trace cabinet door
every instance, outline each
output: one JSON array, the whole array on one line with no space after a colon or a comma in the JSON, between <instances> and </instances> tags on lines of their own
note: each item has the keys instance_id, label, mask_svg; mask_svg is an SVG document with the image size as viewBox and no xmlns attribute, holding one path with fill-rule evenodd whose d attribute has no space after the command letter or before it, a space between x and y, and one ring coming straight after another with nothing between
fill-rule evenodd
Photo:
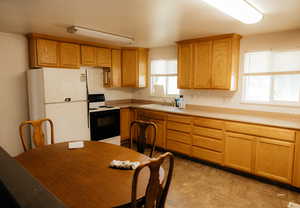
<instances>
[{"instance_id":1,"label":"cabinet door","mask_svg":"<svg viewBox=\"0 0 300 208\"><path fill-rule=\"evenodd\" d=\"M111 54L112 56L111 52L111 49L103 48L97 48L97 66L102 67L111 67Z\"/></svg>"},{"instance_id":2,"label":"cabinet door","mask_svg":"<svg viewBox=\"0 0 300 208\"><path fill-rule=\"evenodd\" d=\"M217 89L230 89L231 87L231 63L232 43L232 39L230 38L226 38L228 39L217 40L213 41L213 46L212 67L212 88Z\"/></svg>"},{"instance_id":3,"label":"cabinet door","mask_svg":"<svg viewBox=\"0 0 300 208\"><path fill-rule=\"evenodd\" d=\"M294 145L293 143L275 140L262 138L258 138L257 145L256 153L255 174L266 177L272 179L287 183L291 183L292 177L293 160L294 154Z\"/></svg>"},{"instance_id":4,"label":"cabinet door","mask_svg":"<svg viewBox=\"0 0 300 208\"><path fill-rule=\"evenodd\" d=\"M189 43L185 44L179 44L178 47L178 88L188 89L193 87L193 45Z\"/></svg>"},{"instance_id":5,"label":"cabinet door","mask_svg":"<svg viewBox=\"0 0 300 208\"><path fill-rule=\"evenodd\" d=\"M81 48L81 62L83 66L95 66L97 65L97 61L96 57L97 49L96 47L88 46L86 46L82 45Z\"/></svg>"},{"instance_id":6,"label":"cabinet door","mask_svg":"<svg viewBox=\"0 0 300 208\"><path fill-rule=\"evenodd\" d=\"M138 64L138 53L136 49L123 49L122 52L122 86L125 87L136 87L137 85Z\"/></svg>"},{"instance_id":7,"label":"cabinet door","mask_svg":"<svg viewBox=\"0 0 300 208\"><path fill-rule=\"evenodd\" d=\"M130 109L128 108L122 108L120 111L120 128L121 140L124 140L129 139L130 133Z\"/></svg>"},{"instance_id":8,"label":"cabinet door","mask_svg":"<svg viewBox=\"0 0 300 208\"><path fill-rule=\"evenodd\" d=\"M207 88L205 89L211 88L211 68L212 48L212 41L209 41L205 42L200 42L195 44L195 54L194 59L195 63L194 70L194 79L193 88L203 89Z\"/></svg>"},{"instance_id":9,"label":"cabinet door","mask_svg":"<svg viewBox=\"0 0 300 208\"><path fill-rule=\"evenodd\" d=\"M139 58L138 69L138 87L142 88L143 87L147 87L147 83L148 67L148 49L139 49L139 55L138 53Z\"/></svg>"},{"instance_id":10,"label":"cabinet door","mask_svg":"<svg viewBox=\"0 0 300 208\"><path fill-rule=\"evenodd\" d=\"M121 72L122 74L121 67L121 50L117 49L113 49L112 52L111 75L111 87L121 87Z\"/></svg>"},{"instance_id":11,"label":"cabinet door","mask_svg":"<svg viewBox=\"0 0 300 208\"><path fill-rule=\"evenodd\" d=\"M255 154L255 145L254 138L250 136L246 135L232 133L228 133L226 134L225 143L225 159L224 163L226 166L234 168L242 171L249 172L253 173L253 169Z\"/></svg>"},{"instance_id":12,"label":"cabinet door","mask_svg":"<svg viewBox=\"0 0 300 208\"><path fill-rule=\"evenodd\" d=\"M54 67L58 66L58 42L50 40L41 39L37 39L37 64L40 66L45 66Z\"/></svg>"},{"instance_id":13,"label":"cabinet door","mask_svg":"<svg viewBox=\"0 0 300 208\"><path fill-rule=\"evenodd\" d=\"M80 47L78 44L66 43L61 43L59 44L60 48L60 66L70 68L79 68L80 66Z\"/></svg>"}]
</instances>

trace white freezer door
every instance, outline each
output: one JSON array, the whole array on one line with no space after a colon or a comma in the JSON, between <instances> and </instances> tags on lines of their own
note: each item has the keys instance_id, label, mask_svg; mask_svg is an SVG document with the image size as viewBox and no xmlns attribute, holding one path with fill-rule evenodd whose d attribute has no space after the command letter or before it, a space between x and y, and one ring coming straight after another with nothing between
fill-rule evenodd
<instances>
[{"instance_id":1,"label":"white freezer door","mask_svg":"<svg viewBox=\"0 0 300 208\"><path fill-rule=\"evenodd\" d=\"M44 68L44 77L45 99L45 103L51 103L64 102L66 98L71 98L72 101L79 101L86 100L86 86L85 69L66 69L48 68Z\"/></svg>"},{"instance_id":2,"label":"white freezer door","mask_svg":"<svg viewBox=\"0 0 300 208\"><path fill-rule=\"evenodd\" d=\"M87 106L86 102L72 102L68 103L46 104L46 117L51 119L54 124L54 137L55 143L72 141L77 140L89 140L90 136L87 119ZM49 145L50 143L50 130L47 126L47 139Z\"/></svg>"}]
</instances>

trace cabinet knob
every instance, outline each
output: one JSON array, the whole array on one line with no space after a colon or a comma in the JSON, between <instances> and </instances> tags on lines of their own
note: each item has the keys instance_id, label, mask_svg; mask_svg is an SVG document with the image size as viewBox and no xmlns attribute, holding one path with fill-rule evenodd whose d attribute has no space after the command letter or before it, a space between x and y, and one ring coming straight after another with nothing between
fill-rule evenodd
<instances>
[{"instance_id":1,"label":"cabinet knob","mask_svg":"<svg viewBox=\"0 0 300 208\"><path fill-rule=\"evenodd\" d=\"M65 98L65 100L64 98L65 102L70 102L71 100L71 98Z\"/></svg>"}]
</instances>

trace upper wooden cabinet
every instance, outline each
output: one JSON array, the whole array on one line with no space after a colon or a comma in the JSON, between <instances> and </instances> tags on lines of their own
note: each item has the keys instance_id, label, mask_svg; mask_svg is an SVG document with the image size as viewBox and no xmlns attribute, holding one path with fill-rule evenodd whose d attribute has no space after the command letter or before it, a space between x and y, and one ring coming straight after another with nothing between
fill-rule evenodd
<instances>
[{"instance_id":1,"label":"upper wooden cabinet","mask_svg":"<svg viewBox=\"0 0 300 208\"><path fill-rule=\"evenodd\" d=\"M122 49L122 86L125 87L133 87L138 88L147 87L148 59L148 49L140 48L129 48L125 49Z\"/></svg>"},{"instance_id":2,"label":"upper wooden cabinet","mask_svg":"<svg viewBox=\"0 0 300 208\"><path fill-rule=\"evenodd\" d=\"M231 34L227 35L224 35L208 37L190 40L178 41L178 88L197 89L213 89L236 90L237 86L239 62L239 45L241 36L236 34Z\"/></svg>"},{"instance_id":3,"label":"upper wooden cabinet","mask_svg":"<svg viewBox=\"0 0 300 208\"><path fill-rule=\"evenodd\" d=\"M30 66L34 68L37 67L51 67L74 68L80 68L80 46L77 44L60 42L52 40L44 39L30 39Z\"/></svg>"},{"instance_id":4,"label":"upper wooden cabinet","mask_svg":"<svg viewBox=\"0 0 300 208\"><path fill-rule=\"evenodd\" d=\"M211 70L212 58L212 41L202 41L204 42L195 43L194 46L194 53L195 57L194 58L195 60L194 65L195 63L194 70L193 78L194 83L193 88L202 89L207 89L211 88L212 74Z\"/></svg>"},{"instance_id":5,"label":"upper wooden cabinet","mask_svg":"<svg viewBox=\"0 0 300 208\"><path fill-rule=\"evenodd\" d=\"M80 66L80 47L78 44L68 43L61 43L59 44L60 52L60 66L68 68L79 68Z\"/></svg>"},{"instance_id":6,"label":"upper wooden cabinet","mask_svg":"<svg viewBox=\"0 0 300 208\"><path fill-rule=\"evenodd\" d=\"M111 68L105 68L103 72L104 74L103 79L104 87L114 88L121 87L121 65L121 50L117 49L112 49L111 54Z\"/></svg>"},{"instance_id":7,"label":"upper wooden cabinet","mask_svg":"<svg viewBox=\"0 0 300 208\"><path fill-rule=\"evenodd\" d=\"M189 43L185 43L187 44L182 44L178 45L178 88L185 89L193 88L193 72L194 68L193 59L194 61L193 54L193 44Z\"/></svg>"},{"instance_id":8,"label":"upper wooden cabinet","mask_svg":"<svg viewBox=\"0 0 300 208\"><path fill-rule=\"evenodd\" d=\"M81 64L84 66L96 66L97 64L96 53L97 55L97 48L92 46L90 46L82 45L81 48Z\"/></svg>"},{"instance_id":9,"label":"upper wooden cabinet","mask_svg":"<svg viewBox=\"0 0 300 208\"><path fill-rule=\"evenodd\" d=\"M59 53L58 47L58 42L56 41L42 39L39 39L35 40L31 40L30 43L30 50L32 54L31 65L34 66L40 66L55 67L59 65L58 53Z\"/></svg>"},{"instance_id":10,"label":"upper wooden cabinet","mask_svg":"<svg viewBox=\"0 0 300 208\"><path fill-rule=\"evenodd\" d=\"M96 56L97 62L97 66L100 67L111 67L112 62L111 57L112 59L112 53L111 49L105 48L97 48L97 58Z\"/></svg>"}]
</instances>

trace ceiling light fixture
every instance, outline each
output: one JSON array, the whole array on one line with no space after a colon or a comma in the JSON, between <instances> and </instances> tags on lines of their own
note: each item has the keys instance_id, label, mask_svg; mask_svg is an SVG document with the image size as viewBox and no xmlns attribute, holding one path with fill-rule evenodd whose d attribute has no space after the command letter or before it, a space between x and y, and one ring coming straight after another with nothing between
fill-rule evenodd
<instances>
[{"instance_id":1,"label":"ceiling light fixture","mask_svg":"<svg viewBox=\"0 0 300 208\"><path fill-rule=\"evenodd\" d=\"M202 0L205 2L221 11L230 16L246 24L253 24L258 22L262 20L263 16L264 15L260 12L254 7L244 0Z\"/></svg>"},{"instance_id":2,"label":"ceiling light fixture","mask_svg":"<svg viewBox=\"0 0 300 208\"><path fill-rule=\"evenodd\" d=\"M108 41L117 42L126 44L130 44L134 42L134 38L121 35L118 35L110 33L100 31L92 30L87 28L76 26L72 26L68 28L67 29L68 32L84 36L92 37L97 38Z\"/></svg>"}]
</instances>

